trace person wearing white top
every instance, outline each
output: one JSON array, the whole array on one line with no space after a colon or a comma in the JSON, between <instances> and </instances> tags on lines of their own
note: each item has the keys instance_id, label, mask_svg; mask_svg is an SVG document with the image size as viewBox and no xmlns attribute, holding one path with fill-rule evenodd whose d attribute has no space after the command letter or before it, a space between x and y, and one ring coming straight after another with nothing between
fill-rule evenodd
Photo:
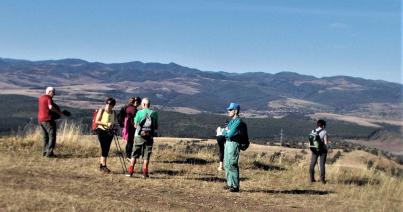
<instances>
[{"instance_id":1,"label":"person wearing white top","mask_svg":"<svg viewBox=\"0 0 403 212\"><path fill-rule=\"evenodd\" d=\"M322 120L318 120L317 123L317 127L314 131L318 133L320 138L322 142L322 147L318 150L312 151L312 155L311 159L309 172L310 174L310 182L316 182L314 175L314 170L318 159L319 157L320 175L320 179L323 184L327 183L326 182L325 173L325 166L327 154L328 145L329 141L328 140L327 131L325 130L326 126L326 121Z\"/></svg>"}]
</instances>

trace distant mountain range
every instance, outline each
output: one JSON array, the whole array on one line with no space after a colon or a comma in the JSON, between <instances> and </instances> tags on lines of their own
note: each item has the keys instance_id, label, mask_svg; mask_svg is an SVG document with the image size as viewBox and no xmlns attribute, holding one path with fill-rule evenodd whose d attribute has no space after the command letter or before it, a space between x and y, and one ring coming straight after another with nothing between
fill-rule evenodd
<instances>
[{"instance_id":1,"label":"distant mountain range","mask_svg":"<svg viewBox=\"0 0 403 212\"><path fill-rule=\"evenodd\" d=\"M134 62L109 64L73 59L34 61L7 59L0 58L0 93L16 93L34 96L42 92L45 86L55 86L60 94L59 98L66 102L73 102L73 106L89 107L94 102L99 102L107 96L116 97L122 104L130 96L149 96L153 103L159 105L162 109L193 112L204 111L215 113L223 113L227 104L232 101L239 102L244 113L258 116L271 116L295 113L309 114L319 112L329 112L343 114L361 114L365 116L375 116L394 117L399 116L403 108L402 94L403 84L345 76L325 77L321 78L290 72L282 72L275 74L259 72L240 73L214 72L202 71L172 63L167 64Z\"/></svg>"}]
</instances>

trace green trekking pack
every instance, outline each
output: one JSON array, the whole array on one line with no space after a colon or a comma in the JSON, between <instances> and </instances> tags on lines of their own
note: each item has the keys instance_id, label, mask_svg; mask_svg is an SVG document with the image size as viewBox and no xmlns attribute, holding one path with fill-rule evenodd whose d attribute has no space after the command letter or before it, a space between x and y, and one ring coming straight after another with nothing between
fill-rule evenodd
<instances>
[{"instance_id":1,"label":"green trekking pack","mask_svg":"<svg viewBox=\"0 0 403 212\"><path fill-rule=\"evenodd\" d=\"M319 151L323 149L324 145L324 143L320 137L320 132L324 129L322 129L318 131L314 130L309 134L309 146L312 151Z\"/></svg>"}]
</instances>

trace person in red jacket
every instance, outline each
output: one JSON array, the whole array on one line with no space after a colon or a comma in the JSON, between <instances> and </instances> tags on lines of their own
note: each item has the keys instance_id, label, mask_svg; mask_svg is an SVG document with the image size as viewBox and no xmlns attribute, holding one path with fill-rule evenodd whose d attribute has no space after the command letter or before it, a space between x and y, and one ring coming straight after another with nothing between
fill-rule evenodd
<instances>
[{"instance_id":1,"label":"person in red jacket","mask_svg":"<svg viewBox=\"0 0 403 212\"><path fill-rule=\"evenodd\" d=\"M61 112L59 107L54 103L52 98L57 93L53 87L47 87L45 94L39 97L38 112L38 122L42 130L43 142L43 155L49 158L56 157L53 151L54 151L56 143L56 131L57 129L55 120L64 114Z\"/></svg>"}]
</instances>

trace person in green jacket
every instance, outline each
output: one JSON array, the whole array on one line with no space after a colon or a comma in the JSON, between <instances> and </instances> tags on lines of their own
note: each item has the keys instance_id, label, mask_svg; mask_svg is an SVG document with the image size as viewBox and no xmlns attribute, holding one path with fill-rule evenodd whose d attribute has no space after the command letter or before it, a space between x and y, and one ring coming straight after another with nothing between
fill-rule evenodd
<instances>
[{"instance_id":1,"label":"person in green jacket","mask_svg":"<svg viewBox=\"0 0 403 212\"><path fill-rule=\"evenodd\" d=\"M239 167L238 163L240 151L240 147L238 142L236 141L239 136L239 126L241 122L239 115L240 109L240 105L232 102L227 109L228 115L231 119L226 127L223 131L223 135L225 136L226 140L224 151L224 164L227 181L227 185L224 187L231 192L239 192L240 185L239 178Z\"/></svg>"},{"instance_id":2,"label":"person in green jacket","mask_svg":"<svg viewBox=\"0 0 403 212\"><path fill-rule=\"evenodd\" d=\"M158 113L150 109L150 101L147 97L143 98L141 103L142 107L142 110L138 111L134 119L134 123L136 128L134 142L135 145L132 154L131 163L128 169L128 176L132 176L134 171L134 166L137 160L141 155L143 158L142 175L143 179L149 177L148 173L148 169L149 161L152 151L153 145L153 138L158 127Z\"/></svg>"}]
</instances>

